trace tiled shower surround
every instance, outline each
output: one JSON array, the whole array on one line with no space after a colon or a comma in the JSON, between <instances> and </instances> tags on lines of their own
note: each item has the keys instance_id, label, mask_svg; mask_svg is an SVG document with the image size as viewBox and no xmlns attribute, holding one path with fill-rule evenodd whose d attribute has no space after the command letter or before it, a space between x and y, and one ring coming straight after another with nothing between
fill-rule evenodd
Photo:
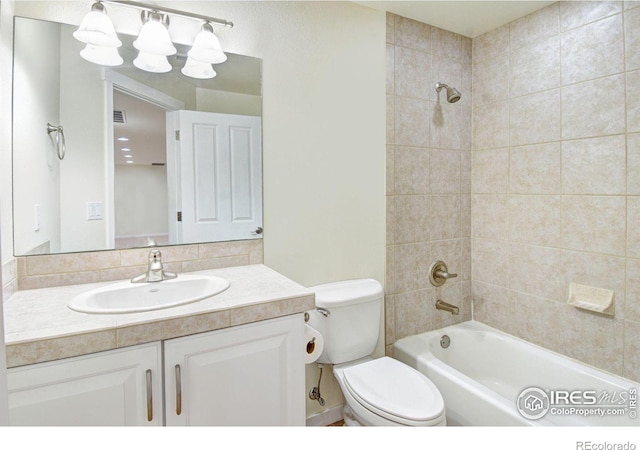
<instances>
[{"instance_id":1,"label":"tiled shower surround","mask_svg":"<svg viewBox=\"0 0 640 450\"><path fill-rule=\"evenodd\" d=\"M436 328L444 318L432 307L434 290L424 283L424 269L437 254L434 249L446 242L457 242L459 261L447 260L452 271L461 271L464 278L447 300L468 310L469 301L464 280L471 280L473 318L542 346L628 378L640 381L640 10L638 2L559 2L472 40L472 65L462 63L460 72L441 75L437 53L439 30L394 16L388 16L389 38L389 84L389 203L387 345L408 334ZM432 86L437 80L459 86L464 99L453 105L442 102L442 112L452 113L450 127L462 127L465 111L472 105L472 148L470 165L465 165L465 148L460 148L460 174L455 163L445 168L442 146L434 132L436 121ZM615 317L580 310L566 304L571 281L615 291ZM450 179L461 180L460 192L440 199L443 182L434 177ZM415 80L413 91L405 89L417 64L423 64L422 81ZM423 44L420 57L404 60L402 55L430 38L430 47ZM466 238L465 217L469 212L466 178L470 177L470 241ZM458 199L461 206L442 219L441 205L451 208ZM411 41L397 37L411 27ZM443 230L453 234L445 241L437 240ZM464 81L472 71L473 92ZM459 53L452 49L447 62L451 63ZM409 284L407 270L417 278ZM422 234L413 225L420 228L433 227Z\"/></svg>"},{"instance_id":2,"label":"tiled shower surround","mask_svg":"<svg viewBox=\"0 0 640 450\"><path fill-rule=\"evenodd\" d=\"M387 234L385 301L387 354L392 352L391 346L397 339L471 318L471 264L470 181L472 105L471 86L472 43L468 38L412 20L389 14L387 18ZM450 272L459 274L440 288L431 286L427 271L434 260L444 260ZM439 81L456 88L463 94L461 100L454 104L447 103L445 90L437 94L433 85ZM435 309L436 298L460 307L460 314L456 316Z\"/></svg>"}]
</instances>

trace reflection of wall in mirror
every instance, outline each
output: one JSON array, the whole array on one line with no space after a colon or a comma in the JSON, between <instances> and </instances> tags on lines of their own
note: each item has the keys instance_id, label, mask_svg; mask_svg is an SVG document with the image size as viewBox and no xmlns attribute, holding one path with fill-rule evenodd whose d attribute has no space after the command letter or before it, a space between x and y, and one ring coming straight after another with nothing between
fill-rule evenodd
<instances>
[{"instance_id":1,"label":"reflection of wall in mirror","mask_svg":"<svg viewBox=\"0 0 640 450\"><path fill-rule=\"evenodd\" d=\"M61 251L66 252L108 248L108 207L107 176L107 161L105 149L107 144L106 115L106 87L102 79L103 67L87 62L78 56L83 44L73 38L70 33L61 33L61 68L70 68L74 70L62 70L60 84L61 120L65 128L67 143L67 155L61 165ZM87 220L87 202L100 202L103 206L103 220Z\"/></svg>"},{"instance_id":2,"label":"reflection of wall in mirror","mask_svg":"<svg viewBox=\"0 0 640 450\"><path fill-rule=\"evenodd\" d=\"M115 222L115 248L128 248L134 246L140 247L147 245L147 238L152 237L158 245L166 244L168 237L168 199L166 166L121 165L115 165L114 178Z\"/></svg>"},{"instance_id":3,"label":"reflection of wall in mirror","mask_svg":"<svg viewBox=\"0 0 640 450\"><path fill-rule=\"evenodd\" d=\"M24 21L24 26L16 27L16 52L15 67L16 75L14 87L15 98L21 100L14 103L14 118L15 124L14 147L21 150L14 152L14 176L16 181L14 195L21 200L14 203L16 252L23 254L48 246L52 250L57 250L60 245L60 210L59 199L60 164L54 149L53 141L46 133L47 122L58 126L60 121L59 82L59 50L60 28L59 24L44 22Z\"/></svg>"}]
</instances>

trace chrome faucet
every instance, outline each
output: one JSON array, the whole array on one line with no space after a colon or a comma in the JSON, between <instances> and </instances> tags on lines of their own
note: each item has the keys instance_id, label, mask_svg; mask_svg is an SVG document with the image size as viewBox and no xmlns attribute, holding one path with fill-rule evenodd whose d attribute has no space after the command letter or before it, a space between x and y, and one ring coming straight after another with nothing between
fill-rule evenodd
<instances>
[{"instance_id":1,"label":"chrome faucet","mask_svg":"<svg viewBox=\"0 0 640 450\"><path fill-rule=\"evenodd\" d=\"M164 271L161 258L161 252L157 249L152 249L149 253L148 269L146 273L142 274L131 279L131 283L154 282L164 281L163 280L176 278L177 274L170 272Z\"/></svg>"}]
</instances>

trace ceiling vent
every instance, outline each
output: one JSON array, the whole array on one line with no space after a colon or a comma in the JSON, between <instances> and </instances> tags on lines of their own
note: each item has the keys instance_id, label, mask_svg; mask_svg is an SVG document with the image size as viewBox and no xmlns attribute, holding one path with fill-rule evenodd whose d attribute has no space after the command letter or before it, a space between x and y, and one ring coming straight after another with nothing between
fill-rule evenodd
<instances>
[{"instance_id":1,"label":"ceiling vent","mask_svg":"<svg viewBox=\"0 0 640 450\"><path fill-rule=\"evenodd\" d=\"M124 110L114 110L113 113L113 122L119 124L123 124L127 123L126 119L126 115Z\"/></svg>"}]
</instances>

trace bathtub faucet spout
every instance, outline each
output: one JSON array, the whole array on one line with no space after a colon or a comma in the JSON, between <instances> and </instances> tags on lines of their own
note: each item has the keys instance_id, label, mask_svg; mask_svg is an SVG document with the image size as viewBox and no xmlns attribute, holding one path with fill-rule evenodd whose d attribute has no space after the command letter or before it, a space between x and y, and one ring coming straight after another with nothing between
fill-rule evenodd
<instances>
[{"instance_id":1,"label":"bathtub faucet spout","mask_svg":"<svg viewBox=\"0 0 640 450\"><path fill-rule=\"evenodd\" d=\"M441 300L437 300L436 303L436 309L441 310L448 312L449 312L454 315L458 315L459 313L459 307L452 305Z\"/></svg>"}]
</instances>

